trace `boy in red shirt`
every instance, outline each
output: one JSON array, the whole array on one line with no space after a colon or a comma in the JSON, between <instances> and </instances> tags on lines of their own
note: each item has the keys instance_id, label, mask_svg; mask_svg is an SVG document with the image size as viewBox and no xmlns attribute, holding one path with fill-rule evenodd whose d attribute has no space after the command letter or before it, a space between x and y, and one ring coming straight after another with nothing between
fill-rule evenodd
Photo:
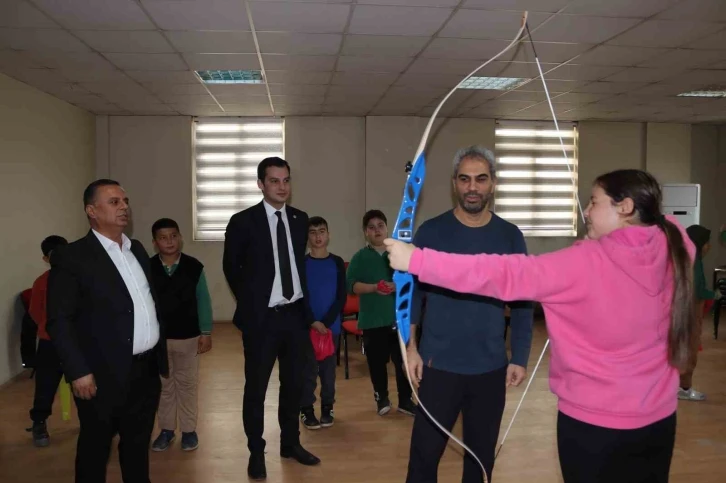
<instances>
[{"instance_id":1,"label":"boy in red shirt","mask_svg":"<svg viewBox=\"0 0 726 483\"><path fill-rule=\"evenodd\" d=\"M33 284L30 302L29 315L38 326L38 343L36 359L35 388L34 403L29 415L34 424L29 429L32 433L34 445L38 447L48 446L50 443L46 420L52 413L52 407L56 392L63 375L61 362L46 330L46 298L49 270L46 270ZM68 243L66 239L60 236L52 235L43 240L41 247L44 262L48 263L53 250L60 246Z\"/></svg>"}]
</instances>

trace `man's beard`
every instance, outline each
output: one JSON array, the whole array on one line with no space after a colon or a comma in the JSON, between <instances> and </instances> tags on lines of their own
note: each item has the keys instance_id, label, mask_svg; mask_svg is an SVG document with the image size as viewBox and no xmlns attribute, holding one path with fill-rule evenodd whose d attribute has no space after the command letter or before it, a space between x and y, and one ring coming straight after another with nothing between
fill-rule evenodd
<instances>
[{"instance_id":1,"label":"man's beard","mask_svg":"<svg viewBox=\"0 0 726 483\"><path fill-rule=\"evenodd\" d=\"M465 211L470 214L479 214L485 209L488 204L490 196L489 194L484 195L474 192L469 192L467 193L459 193L458 198L459 206ZM474 196L478 197L477 201L473 202L466 201L467 196Z\"/></svg>"}]
</instances>

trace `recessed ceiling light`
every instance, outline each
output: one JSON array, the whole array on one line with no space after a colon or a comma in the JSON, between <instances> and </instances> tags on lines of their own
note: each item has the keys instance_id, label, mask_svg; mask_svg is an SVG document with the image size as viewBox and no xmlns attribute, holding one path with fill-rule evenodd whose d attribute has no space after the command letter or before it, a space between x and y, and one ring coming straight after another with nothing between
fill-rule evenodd
<instances>
[{"instance_id":1,"label":"recessed ceiling light","mask_svg":"<svg viewBox=\"0 0 726 483\"><path fill-rule=\"evenodd\" d=\"M523 78L493 77L471 77L459 86L459 88L468 89L497 90L511 90L521 85L529 79Z\"/></svg>"},{"instance_id":2,"label":"recessed ceiling light","mask_svg":"<svg viewBox=\"0 0 726 483\"><path fill-rule=\"evenodd\" d=\"M709 86L698 90L681 93L676 96L681 97L700 97L717 98L721 98L726 97L726 86Z\"/></svg>"},{"instance_id":3,"label":"recessed ceiling light","mask_svg":"<svg viewBox=\"0 0 726 483\"><path fill-rule=\"evenodd\" d=\"M197 73L204 83L211 84L260 84L264 83L261 71L255 70L205 70L203 71L197 71Z\"/></svg>"}]
</instances>

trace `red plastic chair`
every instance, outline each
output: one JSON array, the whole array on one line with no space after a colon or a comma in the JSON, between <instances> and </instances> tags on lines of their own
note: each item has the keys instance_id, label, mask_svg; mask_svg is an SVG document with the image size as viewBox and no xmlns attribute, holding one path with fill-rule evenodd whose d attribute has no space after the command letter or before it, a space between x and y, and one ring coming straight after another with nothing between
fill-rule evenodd
<instances>
[{"instance_id":1,"label":"red plastic chair","mask_svg":"<svg viewBox=\"0 0 726 483\"><path fill-rule=\"evenodd\" d=\"M359 300L359 296L354 294L348 294L347 299L342 312L342 329L339 336L338 352L337 357L337 364L340 365L340 342L341 337L344 354L345 372L345 378L349 380L349 358L347 336L349 334L354 335L358 341L363 334L362 330L358 328ZM349 262L345 262L346 270Z\"/></svg>"}]
</instances>

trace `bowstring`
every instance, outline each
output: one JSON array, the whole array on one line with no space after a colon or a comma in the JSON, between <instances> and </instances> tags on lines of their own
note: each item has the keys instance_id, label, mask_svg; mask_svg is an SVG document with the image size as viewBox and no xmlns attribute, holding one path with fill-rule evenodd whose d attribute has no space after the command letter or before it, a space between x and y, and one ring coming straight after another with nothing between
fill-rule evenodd
<instances>
[{"instance_id":1,"label":"bowstring","mask_svg":"<svg viewBox=\"0 0 726 483\"><path fill-rule=\"evenodd\" d=\"M420 156L425 149L428 137L433 124L436 117L441 108L451 95L467 80L477 72L506 52L519 42L526 26L528 13L524 11L522 25L514 38L507 47L472 71L453 88L449 92L442 100L439 104L429 120L417 150L414 160L418 161ZM436 426L458 444L473 457L478 464L482 471L483 479L483 483L488 483L489 481L485 467L477 455L461 440L454 435L433 417L422 402L413 384L408 365L406 345L399 329L398 332L399 345L402 352L403 364L407 379L412 390L412 393L421 409ZM409 186L407 181L406 188Z\"/></svg>"},{"instance_id":2,"label":"bowstring","mask_svg":"<svg viewBox=\"0 0 726 483\"><path fill-rule=\"evenodd\" d=\"M574 172L570 165L570 160L567 154L563 139L555 113L549 92L529 27L528 23L525 23L525 28L534 54L535 60L553 120L559 140L563 155L573 186L574 195L583 224L587 223L586 221L579 194L576 177ZM529 389L535 377L537 371L549 345L550 339L548 338L544 346L519 402L495 455L495 459L497 458L511 429Z\"/></svg>"}]
</instances>

